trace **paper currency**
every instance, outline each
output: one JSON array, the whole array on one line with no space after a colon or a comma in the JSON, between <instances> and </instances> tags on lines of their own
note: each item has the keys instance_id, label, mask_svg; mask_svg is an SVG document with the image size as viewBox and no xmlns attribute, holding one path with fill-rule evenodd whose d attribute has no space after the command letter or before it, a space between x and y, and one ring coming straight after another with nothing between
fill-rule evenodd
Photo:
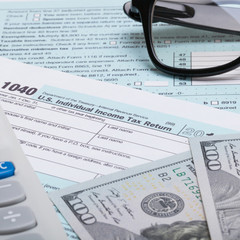
<instances>
[{"instance_id":1,"label":"paper currency","mask_svg":"<svg viewBox=\"0 0 240 240\"><path fill-rule=\"evenodd\" d=\"M192 239L197 240L210 240L209 234L202 206L199 188L196 181L195 171L190 153L186 153L146 164L80 184L77 184L59 191L50 193L49 196L80 238L84 240L168 240Z\"/></svg>"},{"instance_id":2,"label":"paper currency","mask_svg":"<svg viewBox=\"0 0 240 240\"><path fill-rule=\"evenodd\" d=\"M190 139L190 144L198 179L209 229L212 240L240 240L240 134L237 135L228 135Z\"/></svg>"}]
</instances>

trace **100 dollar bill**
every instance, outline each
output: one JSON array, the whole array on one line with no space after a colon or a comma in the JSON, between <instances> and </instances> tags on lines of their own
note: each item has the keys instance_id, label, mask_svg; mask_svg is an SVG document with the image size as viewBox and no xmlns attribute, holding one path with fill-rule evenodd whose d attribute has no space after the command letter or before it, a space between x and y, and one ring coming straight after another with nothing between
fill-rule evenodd
<instances>
[{"instance_id":1,"label":"100 dollar bill","mask_svg":"<svg viewBox=\"0 0 240 240\"><path fill-rule=\"evenodd\" d=\"M62 190L50 193L50 197L54 203L78 235L83 240L148 240L157 239L162 240L195 239L208 240L210 239L201 201L200 192L196 180L195 171L190 153L186 153L146 164L80 184L77 184Z\"/></svg>"},{"instance_id":2,"label":"100 dollar bill","mask_svg":"<svg viewBox=\"0 0 240 240\"><path fill-rule=\"evenodd\" d=\"M240 240L240 135L225 135L223 136L219 136L190 139L190 144L196 170L204 207L210 232L211 238L219 240Z\"/></svg>"}]
</instances>

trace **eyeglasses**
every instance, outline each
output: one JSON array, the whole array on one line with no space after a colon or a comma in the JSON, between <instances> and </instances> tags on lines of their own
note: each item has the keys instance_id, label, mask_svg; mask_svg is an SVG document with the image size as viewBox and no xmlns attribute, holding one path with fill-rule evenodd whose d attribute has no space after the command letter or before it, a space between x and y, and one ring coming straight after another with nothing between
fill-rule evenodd
<instances>
[{"instance_id":1,"label":"eyeglasses","mask_svg":"<svg viewBox=\"0 0 240 240\"><path fill-rule=\"evenodd\" d=\"M189 77L200 77L218 75L233 70L240 66L240 0L222 0L187 0L183 1L173 0L166 1L156 0L133 0L124 4L124 12L131 18L142 23L145 40L149 56L151 60L157 69L168 74Z\"/></svg>"}]
</instances>

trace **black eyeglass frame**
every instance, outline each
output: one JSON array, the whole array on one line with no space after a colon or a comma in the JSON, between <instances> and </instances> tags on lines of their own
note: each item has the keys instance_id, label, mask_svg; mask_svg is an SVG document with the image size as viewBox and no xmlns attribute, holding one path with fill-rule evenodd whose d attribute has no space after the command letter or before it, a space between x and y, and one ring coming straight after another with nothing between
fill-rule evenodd
<instances>
[{"instance_id":1,"label":"black eyeglass frame","mask_svg":"<svg viewBox=\"0 0 240 240\"><path fill-rule=\"evenodd\" d=\"M137 19L142 22L143 30L148 53L151 60L155 67L159 70L165 73L172 75L186 77L203 77L219 75L228 72L237 68L240 66L240 57L239 57L228 63L219 66L206 68L196 69L189 69L177 68L166 65L160 61L156 54L154 50L152 38L152 24L153 14L155 2L160 0L132 0L131 5L128 1L124 6L124 10L127 15L133 19ZM126 6L126 4L129 4L129 6Z\"/></svg>"}]
</instances>

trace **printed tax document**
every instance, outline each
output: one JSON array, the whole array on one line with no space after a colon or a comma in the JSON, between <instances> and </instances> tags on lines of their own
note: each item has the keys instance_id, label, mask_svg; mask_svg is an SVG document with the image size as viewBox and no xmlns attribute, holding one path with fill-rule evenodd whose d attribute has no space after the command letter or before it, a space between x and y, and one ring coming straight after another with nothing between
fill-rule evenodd
<instances>
[{"instance_id":1,"label":"printed tax document","mask_svg":"<svg viewBox=\"0 0 240 240\"><path fill-rule=\"evenodd\" d=\"M240 115L172 98L168 98L147 92L95 80L75 76L62 72L21 63L4 58L0 58L1 79L0 84L0 98L1 104L18 138L25 153L44 186L46 191L51 191L118 171L180 153L189 150L188 138L201 136L240 132ZM63 226L71 239L78 239L64 219L60 215Z\"/></svg>"},{"instance_id":2,"label":"printed tax document","mask_svg":"<svg viewBox=\"0 0 240 240\"><path fill-rule=\"evenodd\" d=\"M29 160L37 172L43 173L51 176L76 182L80 182L169 156L189 150L188 138L199 136L213 135L236 132L240 131L240 115L211 108L184 101L173 99L126 87L79 77L52 70L29 65L1 57L0 62L1 73L0 94L1 104Z\"/></svg>"},{"instance_id":3,"label":"printed tax document","mask_svg":"<svg viewBox=\"0 0 240 240\"><path fill-rule=\"evenodd\" d=\"M149 59L143 34L142 24L129 19L123 12L123 4L129 0L104 0L100 1L94 0L36 1L11 1L0 1L0 26L1 48L0 55L18 61L66 72L80 76L100 80L143 90L210 106L221 109L240 113L239 101L240 84L239 69L214 77L210 80L191 79L167 76L158 71L153 65ZM240 42L240 36L233 37L222 34L205 32L201 34L196 33L195 29L187 32L173 26L161 23L161 33L160 44L168 60L175 63L179 67L191 64L199 64L200 60L208 65L213 56L218 62L228 56L222 52L222 43L226 51L237 49ZM176 46L180 46L190 49L192 53L190 57L184 58ZM211 47L211 51L199 56L198 52L205 47L205 42Z\"/></svg>"}]
</instances>

